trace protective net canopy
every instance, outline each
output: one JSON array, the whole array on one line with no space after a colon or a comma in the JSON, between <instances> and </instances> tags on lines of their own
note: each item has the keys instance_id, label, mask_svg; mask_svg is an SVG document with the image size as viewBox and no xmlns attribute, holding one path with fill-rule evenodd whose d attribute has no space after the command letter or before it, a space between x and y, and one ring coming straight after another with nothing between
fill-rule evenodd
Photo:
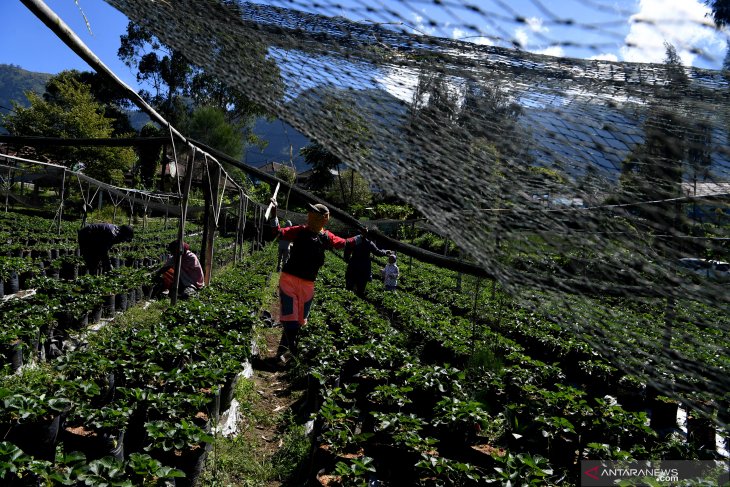
<instances>
[{"instance_id":1,"label":"protective net canopy","mask_svg":"<svg viewBox=\"0 0 730 487\"><path fill-rule=\"evenodd\" d=\"M617 366L694 405L727 404L730 382L728 290L730 279L728 238L730 175L728 79L725 72L686 67L680 63L640 64L548 56L525 52L506 26L529 25L529 18L502 2L441 1L437 2L364 0L344 2L298 0L262 3L216 0L107 0L119 10L229 86L237 88L359 171L376 187L413 205L439 233L452 239L468 259L518 301L548 320L559 335L578 337ZM552 28L541 40L550 46L579 46L596 53L623 40L617 25L622 17L609 2L560 2L563 11L593 11L598 21L578 23L537 2L529 2ZM423 6L438 10L439 17L421 19L428 33L407 24L415 16L423 16ZM642 19L647 28L668 31L679 27ZM471 42L449 38L456 28ZM686 45L677 48L701 55L699 48ZM714 29L708 19L698 27Z\"/></svg>"}]
</instances>

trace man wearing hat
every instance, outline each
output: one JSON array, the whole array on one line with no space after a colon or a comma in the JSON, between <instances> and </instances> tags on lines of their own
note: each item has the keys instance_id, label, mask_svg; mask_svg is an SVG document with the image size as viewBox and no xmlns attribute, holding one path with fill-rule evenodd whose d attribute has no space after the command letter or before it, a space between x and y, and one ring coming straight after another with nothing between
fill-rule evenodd
<instances>
[{"instance_id":1,"label":"man wearing hat","mask_svg":"<svg viewBox=\"0 0 730 487\"><path fill-rule=\"evenodd\" d=\"M279 281L280 304L280 321L283 327L283 332L277 355L284 362L284 353L288 351L293 354L296 350L297 338L301 326L306 324L314 294L314 284L319 270L324 263L326 249L352 248L359 244L363 238L359 235L351 238L342 238L324 229L330 217L329 209L323 204L308 205L307 224L281 228L276 217L276 200L272 199L274 218L272 227L280 239L292 242L289 258L283 266Z\"/></svg>"}]
</instances>

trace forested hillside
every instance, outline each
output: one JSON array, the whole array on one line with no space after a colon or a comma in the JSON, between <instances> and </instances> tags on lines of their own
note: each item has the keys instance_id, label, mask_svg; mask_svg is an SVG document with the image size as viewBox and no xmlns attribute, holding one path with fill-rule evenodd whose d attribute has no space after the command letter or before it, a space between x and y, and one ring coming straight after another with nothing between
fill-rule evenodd
<instances>
[{"instance_id":1,"label":"forested hillside","mask_svg":"<svg viewBox=\"0 0 730 487\"><path fill-rule=\"evenodd\" d=\"M14 65L0 64L0 113L6 113L11 108L11 101L15 101L25 106L29 105L24 94L28 90L36 92L40 94L44 92L45 88L45 84L52 75L47 73L41 73L28 71Z\"/></svg>"}]
</instances>

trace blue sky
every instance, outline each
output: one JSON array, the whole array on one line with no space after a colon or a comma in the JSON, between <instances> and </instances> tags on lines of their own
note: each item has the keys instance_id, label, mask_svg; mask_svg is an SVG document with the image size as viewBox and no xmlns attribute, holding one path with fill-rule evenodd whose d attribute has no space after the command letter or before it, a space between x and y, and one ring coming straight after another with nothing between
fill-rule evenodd
<instances>
[{"instance_id":1,"label":"blue sky","mask_svg":"<svg viewBox=\"0 0 730 487\"><path fill-rule=\"evenodd\" d=\"M393 2L374 0L363 2L352 0L318 2L325 7L320 13L381 22L400 22L403 28L439 36L459 38L478 43L503 45L514 43L531 52L562 56L638 62L661 62L664 57L663 41L667 40L676 46L685 64L718 70L725 54L726 34L715 30L706 16L709 11L701 0L566 0L547 2L532 0L462 0L480 7L483 13L478 15L466 8L436 8L433 3L416 0ZM56 73L64 69L89 70L88 66L66 46L18 0L1 0L0 17L4 20L0 35L0 63L13 64L32 71ZM116 53L127 23L126 17L101 0L57 0L46 0L46 4L59 15L96 54L109 67L128 84L138 88L132 72L118 60ZM292 2L280 0L267 3L290 6ZM363 3L375 7L375 12L362 10ZM565 19L573 19L574 25L563 25ZM704 52L705 56L697 56L697 48ZM88 29L81 9L89 23ZM516 22L518 14L524 19Z\"/></svg>"},{"instance_id":2,"label":"blue sky","mask_svg":"<svg viewBox=\"0 0 730 487\"><path fill-rule=\"evenodd\" d=\"M0 34L0 63L17 65L27 70L54 74L66 69L91 70L88 65L61 41L18 0L0 0L0 19L4 19ZM120 42L118 37L126 31L127 18L116 10L101 0L79 0L80 9L73 0L45 0L46 5L58 14L97 56L123 80L133 87L137 86L134 74L116 57ZM88 30L81 9L90 23L91 32Z\"/></svg>"}]
</instances>

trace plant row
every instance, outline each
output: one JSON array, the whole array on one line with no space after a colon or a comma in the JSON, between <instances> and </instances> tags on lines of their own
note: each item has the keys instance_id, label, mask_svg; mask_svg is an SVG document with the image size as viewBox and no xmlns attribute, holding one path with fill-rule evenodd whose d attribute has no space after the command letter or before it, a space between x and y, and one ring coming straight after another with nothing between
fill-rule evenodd
<instances>
[{"instance_id":1,"label":"plant row","mask_svg":"<svg viewBox=\"0 0 730 487\"><path fill-rule=\"evenodd\" d=\"M266 276L264 269L274 265L268 260L254 256L239 266L221 271L213 285L203 290L197 297L166 308L157 304L159 315L140 313L123 326L107 326L71 350L52 360L44 367L21 369L20 373L4 378L0 391L4 407L0 420L4 441L0 443L0 476L11 485L63 484L108 485L167 485L177 479L177 485L191 485L199 472L211 441L211 423L230 401L238 372L251 353L252 326L258 318Z\"/></svg>"},{"instance_id":2,"label":"plant row","mask_svg":"<svg viewBox=\"0 0 730 487\"><path fill-rule=\"evenodd\" d=\"M397 293L386 292L371 286L366 302L342 289L344 270L342 262L330 257L320 277L315 306L302 339L300 372L310 374L320 388L309 393L318 398L316 463L325 473L336 476L342 483L365 484L375 478L387 485L464 485L485 482L505 483L517 481L527 484L577 484L580 459L698 458L703 447L658 435L645 411L629 411L615 401L587 391L569 379L571 361L544 362L532 356L536 344L517 340L464 315L466 305L461 305L462 312L452 313L451 306L435 303L409 290L408 277ZM605 364L582 347L561 347L567 355ZM505 322L521 318L514 307L500 311ZM485 317L499 315L498 309L481 310Z\"/></svg>"}]
</instances>

